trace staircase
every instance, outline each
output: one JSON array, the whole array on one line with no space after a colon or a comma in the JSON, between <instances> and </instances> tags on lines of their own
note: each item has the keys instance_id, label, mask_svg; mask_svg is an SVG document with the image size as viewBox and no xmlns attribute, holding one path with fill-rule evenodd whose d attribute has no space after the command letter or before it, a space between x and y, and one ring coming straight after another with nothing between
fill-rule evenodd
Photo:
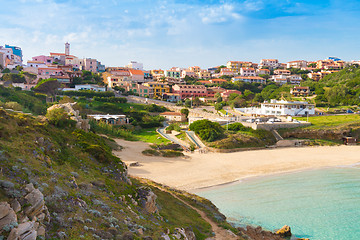
<instances>
[{"instance_id":1,"label":"staircase","mask_svg":"<svg viewBox=\"0 0 360 240\"><path fill-rule=\"evenodd\" d=\"M273 134L277 141L284 140L281 136L277 131L278 130L272 129L274 130L271 130L272 135Z\"/></svg>"}]
</instances>

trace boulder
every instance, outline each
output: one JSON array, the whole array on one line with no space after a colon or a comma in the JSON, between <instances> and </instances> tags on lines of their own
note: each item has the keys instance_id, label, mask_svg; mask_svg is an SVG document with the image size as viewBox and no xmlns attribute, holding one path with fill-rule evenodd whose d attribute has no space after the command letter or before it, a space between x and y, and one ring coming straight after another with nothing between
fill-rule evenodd
<instances>
[{"instance_id":1,"label":"boulder","mask_svg":"<svg viewBox=\"0 0 360 240\"><path fill-rule=\"evenodd\" d=\"M7 202L1 202L0 205L0 231L6 226L15 223L17 223L17 216L15 212Z\"/></svg>"},{"instance_id":2,"label":"boulder","mask_svg":"<svg viewBox=\"0 0 360 240\"><path fill-rule=\"evenodd\" d=\"M26 185L25 189L28 193L24 198L28 206L24 208L24 212L26 216L30 218L31 220L35 219L35 217L42 221L46 219L50 221L50 215L47 208L45 204L44 197L40 190L34 188L33 184L29 183L31 184Z\"/></svg>"},{"instance_id":3,"label":"boulder","mask_svg":"<svg viewBox=\"0 0 360 240\"><path fill-rule=\"evenodd\" d=\"M90 119L82 119L80 115L78 110L74 110L74 105L76 105L76 101L75 103L68 103L60 104L56 104L48 108L47 111L51 111L55 109L59 109L60 108L65 110L68 114L72 120L76 121L76 127L83 130L87 131L90 129L89 120Z\"/></svg>"},{"instance_id":4,"label":"boulder","mask_svg":"<svg viewBox=\"0 0 360 240\"><path fill-rule=\"evenodd\" d=\"M38 225L33 220L32 222L28 222L22 223L16 228L12 229L8 238L6 239L9 240L36 240L37 236L37 232L36 229Z\"/></svg>"},{"instance_id":5,"label":"boulder","mask_svg":"<svg viewBox=\"0 0 360 240\"><path fill-rule=\"evenodd\" d=\"M290 226L286 225L285 224L282 228L277 231L276 230L276 234L281 236L284 237L288 237L292 235L291 233L291 229Z\"/></svg>"},{"instance_id":6,"label":"boulder","mask_svg":"<svg viewBox=\"0 0 360 240\"><path fill-rule=\"evenodd\" d=\"M16 213L17 213L21 210L21 206L19 202L15 199L11 201L10 204L12 208L15 212Z\"/></svg>"},{"instance_id":7,"label":"boulder","mask_svg":"<svg viewBox=\"0 0 360 240\"><path fill-rule=\"evenodd\" d=\"M151 189L141 187L143 188L139 188L138 192L141 204L144 209L149 213L157 213L158 211L156 204L156 200L157 198L156 194L151 191Z\"/></svg>"}]
</instances>

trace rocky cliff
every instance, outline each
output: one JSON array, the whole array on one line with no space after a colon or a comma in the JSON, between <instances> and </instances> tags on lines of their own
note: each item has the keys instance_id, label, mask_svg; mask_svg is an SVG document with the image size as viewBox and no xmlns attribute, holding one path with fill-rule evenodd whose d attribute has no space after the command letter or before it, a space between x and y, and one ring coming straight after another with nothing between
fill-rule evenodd
<instances>
[{"instance_id":1,"label":"rocky cliff","mask_svg":"<svg viewBox=\"0 0 360 240\"><path fill-rule=\"evenodd\" d=\"M111 154L112 149L117 148L115 142L110 139L83 130L67 128L63 129L52 126L42 117L35 117L18 113L11 113L0 109L0 239L34 240L39 239L195 239L205 239L213 236L211 226L194 210L167 192L161 190L154 185L144 183L136 179L130 179L127 174L127 167L116 157ZM218 210L212 205L213 213Z\"/></svg>"}]
</instances>

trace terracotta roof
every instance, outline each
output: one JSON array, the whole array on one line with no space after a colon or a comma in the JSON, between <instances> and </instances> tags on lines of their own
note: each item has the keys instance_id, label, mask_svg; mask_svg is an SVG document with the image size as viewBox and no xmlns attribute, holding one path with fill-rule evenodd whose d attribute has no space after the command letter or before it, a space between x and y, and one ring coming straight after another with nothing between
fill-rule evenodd
<instances>
[{"instance_id":1,"label":"terracotta roof","mask_svg":"<svg viewBox=\"0 0 360 240\"><path fill-rule=\"evenodd\" d=\"M227 80L218 78L214 79L210 79L209 81L214 82L214 81L221 82L227 82Z\"/></svg>"},{"instance_id":2,"label":"terracotta roof","mask_svg":"<svg viewBox=\"0 0 360 240\"><path fill-rule=\"evenodd\" d=\"M244 77L239 76L241 77L236 77L234 78L243 79L259 79L264 80L264 78L255 76L242 76Z\"/></svg>"},{"instance_id":3,"label":"terracotta roof","mask_svg":"<svg viewBox=\"0 0 360 240\"><path fill-rule=\"evenodd\" d=\"M47 70L56 70L61 71L61 69L57 68L38 68L40 71L40 69Z\"/></svg>"},{"instance_id":4,"label":"terracotta roof","mask_svg":"<svg viewBox=\"0 0 360 240\"><path fill-rule=\"evenodd\" d=\"M67 54L63 53L50 53L51 56L64 56Z\"/></svg>"},{"instance_id":5,"label":"terracotta roof","mask_svg":"<svg viewBox=\"0 0 360 240\"><path fill-rule=\"evenodd\" d=\"M131 69L127 70L132 74L130 75L144 75L144 72L141 70Z\"/></svg>"},{"instance_id":6,"label":"terracotta roof","mask_svg":"<svg viewBox=\"0 0 360 240\"><path fill-rule=\"evenodd\" d=\"M165 115L180 116L185 116L183 114L176 112L162 112L164 113L160 113L160 115Z\"/></svg>"}]
</instances>

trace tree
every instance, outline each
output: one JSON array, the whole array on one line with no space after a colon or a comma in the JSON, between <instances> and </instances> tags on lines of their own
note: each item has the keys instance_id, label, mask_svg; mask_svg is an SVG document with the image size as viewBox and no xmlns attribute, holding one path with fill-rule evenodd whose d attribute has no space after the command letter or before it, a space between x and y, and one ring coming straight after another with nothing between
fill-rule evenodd
<instances>
[{"instance_id":1,"label":"tree","mask_svg":"<svg viewBox=\"0 0 360 240\"><path fill-rule=\"evenodd\" d=\"M315 68L317 67L317 64L315 63L310 63L309 65L308 63L308 67Z\"/></svg>"},{"instance_id":2,"label":"tree","mask_svg":"<svg viewBox=\"0 0 360 240\"><path fill-rule=\"evenodd\" d=\"M26 81L25 77L23 75L19 74L9 73L5 73L2 78L4 82L5 81L10 81L14 83L25 83Z\"/></svg>"},{"instance_id":3,"label":"tree","mask_svg":"<svg viewBox=\"0 0 360 240\"><path fill-rule=\"evenodd\" d=\"M6 68L1 72L4 73L10 73L11 72L10 69Z\"/></svg>"},{"instance_id":4,"label":"tree","mask_svg":"<svg viewBox=\"0 0 360 240\"><path fill-rule=\"evenodd\" d=\"M71 120L68 114L64 109L60 108L56 108L52 110L47 112L46 115L49 121L49 123L57 127L68 127L66 126L74 127L76 122L73 120Z\"/></svg>"},{"instance_id":5,"label":"tree","mask_svg":"<svg viewBox=\"0 0 360 240\"><path fill-rule=\"evenodd\" d=\"M213 122L210 121L205 119L206 120L199 120L194 122L189 126L190 130L195 132L201 139L210 142L215 141L223 136L224 130L220 125L219 123Z\"/></svg>"},{"instance_id":6,"label":"tree","mask_svg":"<svg viewBox=\"0 0 360 240\"><path fill-rule=\"evenodd\" d=\"M45 79L41 81L35 86L34 91L46 94L51 96L55 95L55 93L60 86L59 82L55 79L51 78L47 79Z\"/></svg>"},{"instance_id":7,"label":"tree","mask_svg":"<svg viewBox=\"0 0 360 240\"><path fill-rule=\"evenodd\" d=\"M200 101L199 97L195 97L197 98L193 99L193 106L200 106L201 105L201 101Z\"/></svg>"},{"instance_id":8,"label":"tree","mask_svg":"<svg viewBox=\"0 0 360 240\"><path fill-rule=\"evenodd\" d=\"M180 110L180 113L185 115L187 119L189 114L189 109L185 108L184 108Z\"/></svg>"},{"instance_id":9,"label":"tree","mask_svg":"<svg viewBox=\"0 0 360 240\"><path fill-rule=\"evenodd\" d=\"M186 99L185 102L185 107L186 107L190 108L191 106L191 100L190 99Z\"/></svg>"},{"instance_id":10,"label":"tree","mask_svg":"<svg viewBox=\"0 0 360 240\"><path fill-rule=\"evenodd\" d=\"M222 108L223 110L223 105L220 101L219 103L216 103L214 107L215 107L215 110L220 111Z\"/></svg>"}]
</instances>

